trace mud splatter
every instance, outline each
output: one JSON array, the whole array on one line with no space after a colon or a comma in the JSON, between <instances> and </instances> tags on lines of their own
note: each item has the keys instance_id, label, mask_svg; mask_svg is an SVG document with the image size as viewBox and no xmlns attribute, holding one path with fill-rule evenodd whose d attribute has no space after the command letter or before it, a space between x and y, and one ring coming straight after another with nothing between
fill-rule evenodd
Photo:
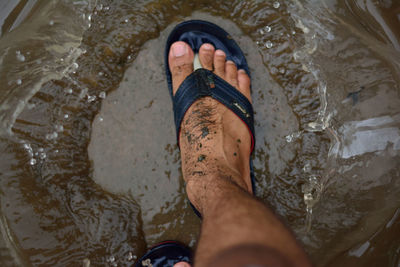
<instances>
[{"instance_id":1,"label":"mud splatter","mask_svg":"<svg viewBox=\"0 0 400 267\"><path fill-rule=\"evenodd\" d=\"M206 156L202 154L202 156L201 154L198 158L198 162L201 162L206 159Z\"/></svg>"},{"instance_id":2,"label":"mud splatter","mask_svg":"<svg viewBox=\"0 0 400 267\"><path fill-rule=\"evenodd\" d=\"M185 133L186 138L187 136L187 141L191 144L193 140L192 137L192 133L191 135L188 131L186 132Z\"/></svg>"},{"instance_id":3,"label":"mud splatter","mask_svg":"<svg viewBox=\"0 0 400 267\"><path fill-rule=\"evenodd\" d=\"M209 134L209 130L208 127L204 126L206 127L204 127L200 130L202 131L201 137L204 138Z\"/></svg>"}]
</instances>

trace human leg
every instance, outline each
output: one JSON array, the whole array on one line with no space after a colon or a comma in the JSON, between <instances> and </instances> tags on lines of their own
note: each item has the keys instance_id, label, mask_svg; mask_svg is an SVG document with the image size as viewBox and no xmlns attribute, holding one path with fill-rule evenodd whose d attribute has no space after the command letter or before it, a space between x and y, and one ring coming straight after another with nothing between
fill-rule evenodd
<instances>
[{"instance_id":1,"label":"human leg","mask_svg":"<svg viewBox=\"0 0 400 267\"><path fill-rule=\"evenodd\" d=\"M196 254L195 262L196 266L210 266L214 264L221 266L235 266L228 263L238 255L245 259L259 254L263 264L282 264L279 266L311 266L306 255L291 233L271 210L252 196L249 164L251 137L247 128L241 120L231 111L223 105L210 97L205 97L196 101L187 111L181 126L180 141L183 174L186 182L186 188L189 199L201 213L203 218L202 230ZM225 54L220 50L216 51L210 44L204 44L200 50L200 58L203 68L209 69L232 85L250 100L250 79L244 71L238 70L233 62L225 61ZM169 56L169 66L172 74L173 88L174 94L185 78L193 72L193 52L189 46L182 42L172 44Z\"/></svg>"}]
</instances>

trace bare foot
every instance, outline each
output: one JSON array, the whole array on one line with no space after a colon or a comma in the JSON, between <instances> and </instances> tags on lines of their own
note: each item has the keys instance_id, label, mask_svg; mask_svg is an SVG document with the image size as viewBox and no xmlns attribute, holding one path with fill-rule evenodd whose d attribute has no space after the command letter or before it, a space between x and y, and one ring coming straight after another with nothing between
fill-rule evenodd
<instances>
[{"instance_id":1,"label":"bare foot","mask_svg":"<svg viewBox=\"0 0 400 267\"><path fill-rule=\"evenodd\" d=\"M186 190L190 201L203 215L202 230L195 257L196 266L241 266L253 264L263 266L311 266L304 251L297 243L293 235L268 207L251 196L251 183L249 163L251 148L251 135L245 124L231 111L222 104L208 96L195 101L185 114L181 127L180 142L183 175L186 182ZM224 52L216 50L209 44L203 44L198 54L203 68L210 70L233 86L250 100L250 79L244 71L238 70L233 62L227 61ZM183 42L176 42L171 47L169 58L169 65L171 70L174 94L185 78L193 72L193 52L188 45ZM179 262L174 267L188 267L187 263Z\"/></svg>"},{"instance_id":2,"label":"bare foot","mask_svg":"<svg viewBox=\"0 0 400 267\"><path fill-rule=\"evenodd\" d=\"M180 142L183 176L187 184L186 188L189 200L202 214L204 202L211 197L205 195L211 179L209 173L217 174L237 184L246 191L252 193L249 162L251 146L251 136L247 127L234 113L216 100L210 97L204 97L196 101L187 111L181 124ZM226 54L221 50L217 50L210 44L203 44L200 49L199 56L202 67L213 72L237 89L251 101L250 88L250 79L244 70L238 70L234 62L226 60ZM193 72L194 53L188 44L178 41L171 46L169 57L169 65L172 75L174 95L184 79Z\"/></svg>"}]
</instances>

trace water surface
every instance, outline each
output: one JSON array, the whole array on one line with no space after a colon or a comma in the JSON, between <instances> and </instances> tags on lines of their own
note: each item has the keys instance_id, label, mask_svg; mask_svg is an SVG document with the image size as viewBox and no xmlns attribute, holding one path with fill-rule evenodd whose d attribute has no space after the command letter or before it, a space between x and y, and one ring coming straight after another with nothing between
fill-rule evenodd
<instances>
[{"instance_id":1,"label":"water surface","mask_svg":"<svg viewBox=\"0 0 400 267\"><path fill-rule=\"evenodd\" d=\"M254 157L257 180L257 196L272 206L297 235L317 266L398 266L400 262L399 176L400 120L399 72L400 64L400 5L395 1L374 2L369 0L293 1L164 1L29 1L4 1L0 6L1 37L0 42L0 148L1 260L2 265L96 265L124 266L132 264L151 245L164 239L177 239L193 247L197 241L200 223L191 211L185 196L172 117L172 108L163 73L163 44L172 27L183 20L198 18L214 21L231 33L246 53L252 74L257 143Z\"/></svg>"}]
</instances>

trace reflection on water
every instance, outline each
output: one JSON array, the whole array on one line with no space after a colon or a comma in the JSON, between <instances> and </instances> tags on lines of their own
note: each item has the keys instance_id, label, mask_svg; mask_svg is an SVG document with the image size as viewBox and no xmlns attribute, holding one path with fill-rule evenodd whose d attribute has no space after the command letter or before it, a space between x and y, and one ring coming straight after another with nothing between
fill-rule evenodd
<instances>
[{"instance_id":1,"label":"reflection on water","mask_svg":"<svg viewBox=\"0 0 400 267\"><path fill-rule=\"evenodd\" d=\"M353 157L362 155L371 152L385 151L388 145L392 147L393 151L400 150L400 128L394 127L400 123L400 113L395 121L393 117L385 116L376 118L372 118L362 121L352 121L344 123L338 130L338 134L343 139L340 143L343 147L339 155L343 158L347 159ZM388 127L389 125L393 125L393 127Z\"/></svg>"},{"instance_id":2,"label":"reflection on water","mask_svg":"<svg viewBox=\"0 0 400 267\"><path fill-rule=\"evenodd\" d=\"M192 17L209 19L226 28L240 44L251 62L257 141L255 156L258 196L271 205L295 231L318 266L398 266L400 259L399 179L400 119L399 73L400 69L400 5L395 1L346 0L324 1L309 0L275 1L204 1L156 0L138 1L60 0L46 1L4 1L0 6L0 75L2 83L0 89L0 197L1 213L0 263L6 266L21 265L129 265L151 245L163 239L178 239L194 247L197 239L199 222L188 207L180 173L179 152L175 144L170 100L164 83L162 55L166 35L176 23Z\"/></svg>"}]
</instances>

